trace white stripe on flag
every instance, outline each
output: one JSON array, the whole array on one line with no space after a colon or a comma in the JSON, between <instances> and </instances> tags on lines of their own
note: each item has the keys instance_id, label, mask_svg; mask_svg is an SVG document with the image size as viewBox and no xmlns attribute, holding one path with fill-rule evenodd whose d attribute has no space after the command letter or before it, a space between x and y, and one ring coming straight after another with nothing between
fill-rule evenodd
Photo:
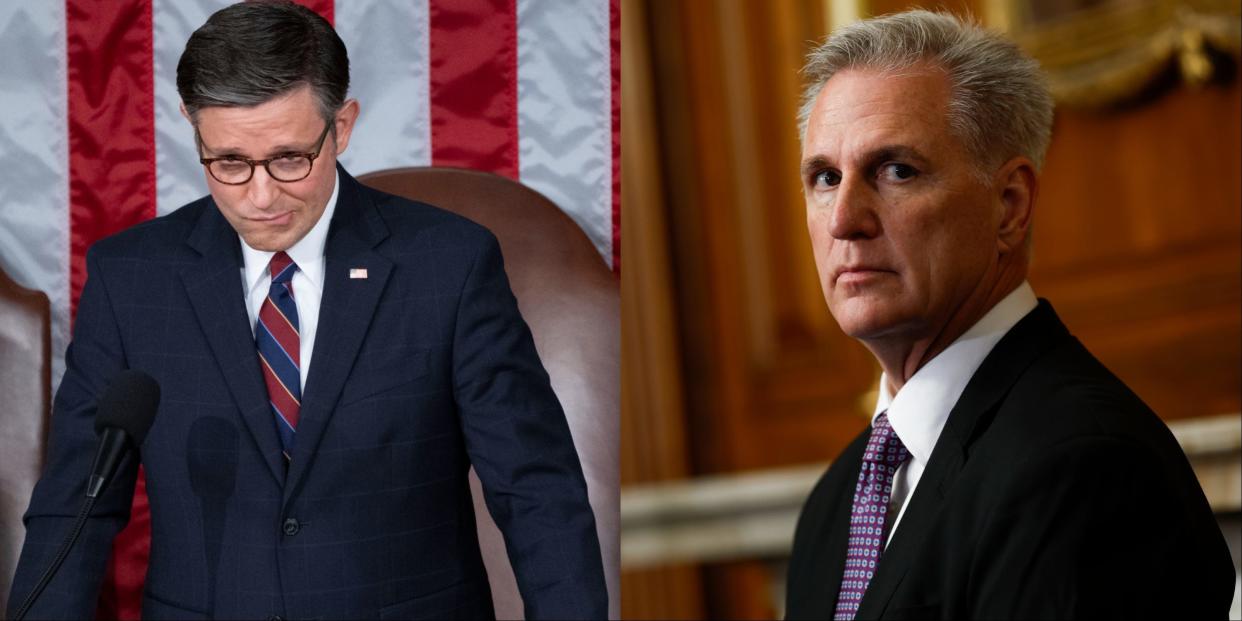
<instances>
[{"instance_id":1,"label":"white stripe on flag","mask_svg":"<svg viewBox=\"0 0 1242 621\"><path fill-rule=\"evenodd\" d=\"M340 160L352 174L358 175L373 171L403 166L428 166L432 162L429 103L429 15L428 0L396 3L382 0L358 0L335 4L334 25L349 51L351 71L350 96L359 99L361 111L349 147Z\"/></svg>"},{"instance_id":2,"label":"white stripe on flag","mask_svg":"<svg viewBox=\"0 0 1242 621\"><path fill-rule=\"evenodd\" d=\"M154 82L157 214L164 215L208 193L203 170L199 163L191 127L179 112L180 100L176 87L176 67L186 43L193 31L202 25L212 13L230 4L230 0L153 0L153 42Z\"/></svg>"},{"instance_id":3,"label":"white stripe on flag","mask_svg":"<svg viewBox=\"0 0 1242 621\"><path fill-rule=\"evenodd\" d=\"M3 112L0 116L0 267L21 285L47 293L51 303L52 387L57 387L64 370L63 356L69 340L69 230L66 27L64 2L2 2L0 6L0 73L3 90Z\"/></svg>"},{"instance_id":4,"label":"white stripe on flag","mask_svg":"<svg viewBox=\"0 0 1242 621\"><path fill-rule=\"evenodd\" d=\"M612 256L611 111L610 32L608 0L517 0L518 40L518 104L520 181L545 194L580 225L609 264Z\"/></svg>"}]
</instances>

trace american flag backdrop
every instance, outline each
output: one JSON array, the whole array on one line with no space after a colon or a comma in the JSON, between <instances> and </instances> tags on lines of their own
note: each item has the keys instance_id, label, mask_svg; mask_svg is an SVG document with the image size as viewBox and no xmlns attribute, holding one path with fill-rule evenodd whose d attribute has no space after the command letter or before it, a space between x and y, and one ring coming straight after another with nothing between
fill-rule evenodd
<instances>
[{"instance_id":1,"label":"american flag backdrop","mask_svg":"<svg viewBox=\"0 0 1242 621\"><path fill-rule=\"evenodd\" d=\"M429 165L476 168L518 179L552 199L580 225L615 271L619 268L619 194L620 0L305 0L306 4L333 23L349 50L352 78L349 96L359 99L362 112L342 163L354 176L391 167ZM139 222L168 212L208 192L188 123L180 116L175 81L176 63L190 34L227 0L41 0L37 2L0 2L0 267L22 285L45 292L52 302L53 387L59 383L77 297L85 279L85 252L94 241ZM132 521L117 541L99 612L104 618L137 618L147 550L146 500L140 480Z\"/></svg>"}]
</instances>

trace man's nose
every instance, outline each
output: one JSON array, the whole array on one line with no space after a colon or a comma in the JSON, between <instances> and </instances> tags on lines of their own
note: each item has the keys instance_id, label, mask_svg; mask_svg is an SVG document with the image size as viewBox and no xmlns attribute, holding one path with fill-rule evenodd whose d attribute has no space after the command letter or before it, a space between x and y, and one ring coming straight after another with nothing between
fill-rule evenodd
<instances>
[{"instance_id":1,"label":"man's nose","mask_svg":"<svg viewBox=\"0 0 1242 621\"><path fill-rule=\"evenodd\" d=\"M876 237L881 231L880 223L875 208L878 200L874 188L858 178L842 180L834 196L829 219L829 232L834 238L842 240L867 239Z\"/></svg>"},{"instance_id":2,"label":"man's nose","mask_svg":"<svg viewBox=\"0 0 1242 621\"><path fill-rule=\"evenodd\" d=\"M260 165L255 167L254 173L247 185L247 198L254 207L261 210L271 207L279 194L279 183L272 178L264 166Z\"/></svg>"}]
</instances>

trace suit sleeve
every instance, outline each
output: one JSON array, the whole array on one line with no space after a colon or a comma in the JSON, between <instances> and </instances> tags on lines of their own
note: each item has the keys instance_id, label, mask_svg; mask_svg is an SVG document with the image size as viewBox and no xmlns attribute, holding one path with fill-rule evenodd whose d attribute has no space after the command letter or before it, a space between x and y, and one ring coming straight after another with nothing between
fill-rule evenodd
<instances>
[{"instance_id":1,"label":"suit sleeve","mask_svg":"<svg viewBox=\"0 0 1242 621\"><path fill-rule=\"evenodd\" d=\"M46 463L24 518L26 536L9 598L9 616L13 616L49 564L71 528L85 497L85 486L97 446L94 424L97 398L111 380L125 365L119 330L109 302L96 253L92 250L87 257L88 278L81 295L72 342L66 353L66 369L54 401ZM99 498L75 546L52 581L29 612L28 618L94 618L99 590L115 534L128 522L138 462L130 456L125 460L106 491Z\"/></svg>"},{"instance_id":2,"label":"suit sleeve","mask_svg":"<svg viewBox=\"0 0 1242 621\"><path fill-rule=\"evenodd\" d=\"M1205 618L1226 615L1232 594L1232 564L1208 554L1213 546L1204 538L1221 535L1200 491L1197 500L1181 492L1190 484L1197 493L1198 485L1181 477L1190 467L1164 463L1148 446L1112 437L1081 437L1062 443L1023 469L985 524L972 569L971 618Z\"/></svg>"},{"instance_id":3,"label":"suit sleeve","mask_svg":"<svg viewBox=\"0 0 1242 621\"><path fill-rule=\"evenodd\" d=\"M520 315L505 274L499 247L494 237L488 232L465 281L460 300L453 349L453 383L467 450L481 482L487 507L503 534L528 618L607 618L607 596L594 517L588 501L586 485L567 421L536 351L529 329Z\"/></svg>"}]
</instances>

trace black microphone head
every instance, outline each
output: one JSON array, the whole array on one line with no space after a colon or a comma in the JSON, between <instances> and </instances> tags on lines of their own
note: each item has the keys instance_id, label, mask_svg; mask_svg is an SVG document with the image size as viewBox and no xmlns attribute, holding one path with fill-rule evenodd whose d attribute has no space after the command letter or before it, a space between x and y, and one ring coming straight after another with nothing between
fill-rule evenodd
<instances>
[{"instance_id":1,"label":"black microphone head","mask_svg":"<svg viewBox=\"0 0 1242 621\"><path fill-rule=\"evenodd\" d=\"M127 433L136 448L141 446L152 424L157 411L160 399L160 389L158 383L148 374L135 370L125 370L120 373L107 388L98 403L95 426L96 432L100 434L105 427L116 427Z\"/></svg>"}]
</instances>

